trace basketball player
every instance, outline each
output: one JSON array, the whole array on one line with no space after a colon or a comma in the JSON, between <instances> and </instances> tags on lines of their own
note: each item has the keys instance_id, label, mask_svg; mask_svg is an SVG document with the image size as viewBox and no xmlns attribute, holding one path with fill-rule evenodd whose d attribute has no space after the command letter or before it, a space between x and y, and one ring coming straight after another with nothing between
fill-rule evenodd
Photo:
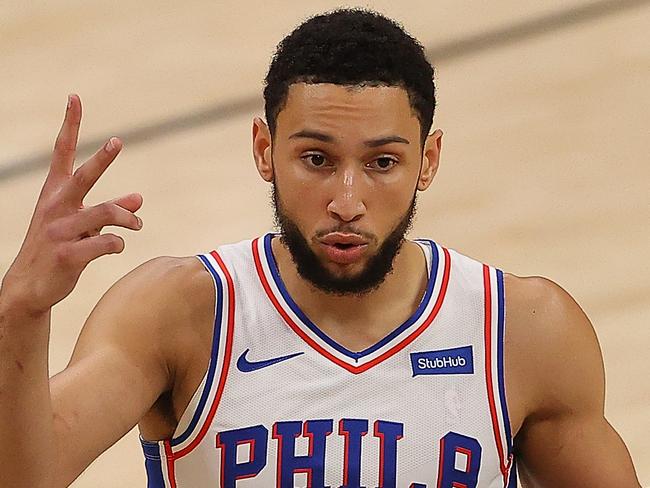
<instances>
[{"instance_id":1,"label":"basketball player","mask_svg":"<svg viewBox=\"0 0 650 488\"><path fill-rule=\"evenodd\" d=\"M525 487L639 488L628 450L604 416L604 370L597 340L586 315L567 293L548 279L515 277L427 240L405 240L415 209L415 194L430 187L438 167L443 132L430 130L435 103L433 73L420 44L392 21L367 10L339 10L309 19L280 43L265 80L266 121L253 119L253 154L260 176L272 185L279 232L223 247L197 257L152 259L123 278L106 293L87 320L67 368L49 380L47 354L51 307L71 293L83 269L95 258L124 250L121 237L100 231L108 225L140 230L141 195L131 194L94 206L84 206L83 198L118 154L123 144L114 137L82 166L72 170L82 107L79 98L71 95L48 174L22 248L3 281L0 297L0 450L2 487L66 487L98 456L137 424L141 435L150 487L343 487L476 488L515 487L517 467Z\"/></svg>"}]
</instances>

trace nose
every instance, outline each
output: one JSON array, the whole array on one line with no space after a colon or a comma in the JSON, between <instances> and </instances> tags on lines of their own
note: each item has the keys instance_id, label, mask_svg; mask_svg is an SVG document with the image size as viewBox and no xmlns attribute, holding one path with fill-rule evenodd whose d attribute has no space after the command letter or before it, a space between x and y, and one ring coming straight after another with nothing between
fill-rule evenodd
<instances>
[{"instance_id":1,"label":"nose","mask_svg":"<svg viewBox=\"0 0 650 488\"><path fill-rule=\"evenodd\" d=\"M346 168L336 176L335 181L334 195L327 207L328 213L333 217L344 222L352 222L360 219L366 212L363 196L363 176L355 173L354 168Z\"/></svg>"}]
</instances>

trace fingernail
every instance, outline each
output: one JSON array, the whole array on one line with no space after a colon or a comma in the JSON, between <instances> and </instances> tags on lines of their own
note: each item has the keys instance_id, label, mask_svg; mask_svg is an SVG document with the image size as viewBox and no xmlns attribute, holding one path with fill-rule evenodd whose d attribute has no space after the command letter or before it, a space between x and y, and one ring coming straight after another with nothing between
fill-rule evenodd
<instances>
[{"instance_id":1,"label":"fingernail","mask_svg":"<svg viewBox=\"0 0 650 488\"><path fill-rule=\"evenodd\" d=\"M111 151L115 149L116 143L117 142L115 137L111 137L108 141L105 146L105 150L110 152Z\"/></svg>"},{"instance_id":2,"label":"fingernail","mask_svg":"<svg viewBox=\"0 0 650 488\"><path fill-rule=\"evenodd\" d=\"M68 95L67 108L68 110L71 107L72 103L72 95L70 95L72 94Z\"/></svg>"},{"instance_id":3,"label":"fingernail","mask_svg":"<svg viewBox=\"0 0 650 488\"><path fill-rule=\"evenodd\" d=\"M136 216L137 220L138 228L142 228L143 227L143 223L141 219L141 218Z\"/></svg>"}]
</instances>

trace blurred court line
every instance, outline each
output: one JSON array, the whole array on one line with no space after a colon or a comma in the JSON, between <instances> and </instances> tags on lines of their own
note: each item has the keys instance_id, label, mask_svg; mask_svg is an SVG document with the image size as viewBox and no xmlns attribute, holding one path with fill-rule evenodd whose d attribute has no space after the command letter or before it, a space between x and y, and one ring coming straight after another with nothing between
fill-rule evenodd
<instances>
[{"instance_id":1,"label":"blurred court line","mask_svg":"<svg viewBox=\"0 0 650 488\"><path fill-rule=\"evenodd\" d=\"M450 41L437 46L426 48L427 54L434 64L444 61L454 60L464 56L509 45L519 41L544 35L574 25L584 23L650 4L650 0L603 0L563 10L508 26ZM140 144L150 142L165 136L189 130L258 109L262 103L260 93L228 102L219 102L209 105L205 109L182 114L147 125L120 131L120 137L131 147ZM0 163L0 182L39 170L49 164L51 149L46 149L20 159ZM83 159L91 154L106 141L104 137L83 141L78 148L79 159Z\"/></svg>"}]
</instances>

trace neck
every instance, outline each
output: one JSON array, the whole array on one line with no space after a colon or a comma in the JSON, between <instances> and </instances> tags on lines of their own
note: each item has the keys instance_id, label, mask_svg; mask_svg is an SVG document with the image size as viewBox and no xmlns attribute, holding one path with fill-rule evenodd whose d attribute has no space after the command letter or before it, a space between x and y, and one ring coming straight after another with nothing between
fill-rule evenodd
<instances>
[{"instance_id":1,"label":"neck","mask_svg":"<svg viewBox=\"0 0 650 488\"><path fill-rule=\"evenodd\" d=\"M334 295L320 290L299 275L287 248L277 238L272 241L273 252L283 281L293 299L308 317L333 339L352 350L361 350L382 338L411 316L421 301L425 291L428 277L426 270L424 255L419 245L410 241L405 241L393 264L393 270L379 287L362 295Z\"/></svg>"}]
</instances>

